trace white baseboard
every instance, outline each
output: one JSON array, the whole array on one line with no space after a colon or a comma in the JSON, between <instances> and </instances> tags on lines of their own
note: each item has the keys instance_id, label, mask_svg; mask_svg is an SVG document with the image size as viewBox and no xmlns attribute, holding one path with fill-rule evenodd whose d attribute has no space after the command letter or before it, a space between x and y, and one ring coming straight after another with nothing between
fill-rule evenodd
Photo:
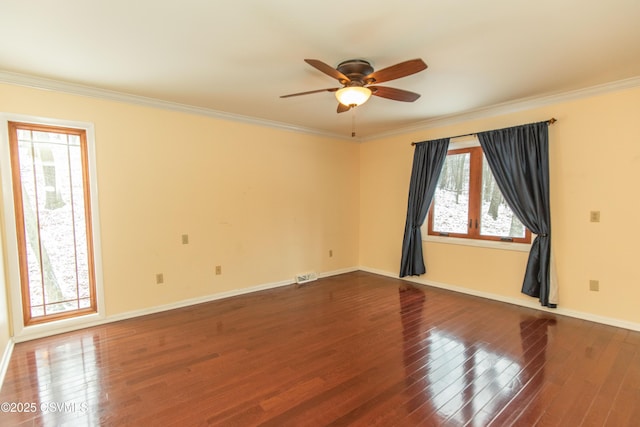
<instances>
[{"instance_id":1,"label":"white baseboard","mask_svg":"<svg viewBox=\"0 0 640 427\"><path fill-rule=\"evenodd\" d=\"M636 331L640 331L640 323L631 322L625 320L601 316L590 313L573 310L560 307L552 309L547 307L541 306L538 302L533 300L529 301L513 298L491 293L479 291L473 289L431 281L413 276L401 278L401 280L405 280L413 283L440 288L474 296L511 304L559 315L562 315L612 326ZM361 266L359 270L388 277L399 279L399 274L390 272Z\"/></svg>"},{"instance_id":2,"label":"white baseboard","mask_svg":"<svg viewBox=\"0 0 640 427\"><path fill-rule=\"evenodd\" d=\"M263 284L250 287L232 290L218 293L201 297L184 300L177 302L141 310L137 310L110 316L101 323L105 323L122 320L170 310L213 301L265 290L291 285L295 283L293 276L291 279ZM358 267L353 267L344 269L327 272L319 273L317 277L323 278L350 272L357 271Z\"/></svg>"},{"instance_id":3,"label":"white baseboard","mask_svg":"<svg viewBox=\"0 0 640 427\"><path fill-rule=\"evenodd\" d=\"M161 312L236 296L280 287L295 284L293 276L291 279L263 284L250 287L232 290L179 301L173 303L136 310L95 319L81 324L66 325L56 329L49 329L45 331L30 331L27 329L23 329L23 333L14 337L15 342L17 343L73 331L86 328L137 317ZM343 269L319 273L318 277L323 278L355 271L358 271L357 266Z\"/></svg>"},{"instance_id":4,"label":"white baseboard","mask_svg":"<svg viewBox=\"0 0 640 427\"><path fill-rule=\"evenodd\" d=\"M0 361L0 389L7 371L15 343L85 328L174 309L231 297L294 284L293 278L277 282L267 283L251 287L217 293L201 297L184 300L173 303L119 314L107 317L81 325L76 325L44 333L31 334L27 333L9 340ZM541 306L536 302L517 299L457 286L412 277L400 279L418 284L435 287L506 303L512 304L559 315L563 315L580 319L636 331L640 331L640 324L623 320L562 308L551 309ZM353 272L359 270L379 275L398 279L398 274L362 266L320 273L318 277L323 278Z\"/></svg>"},{"instance_id":5,"label":"white baseboard","mask_svg":"<svg viewBox=\"0 0 640 427\"><path fill-rule=\"evenodd\" d=\"M346 268L332 271L328 272L321 273L317 276L320 278L324 278L353 272L360 270L359 269L358 267L357 267L348 267L350 268Z\"/></svg>"},{"instance_id":6,"label":"white baseboard","mask_svg":"<svg viewBox=\"0 0 640 427\"><path fill-rule=\"evenodd\" d=\"M0 390L4 382L5 377L10 361L14 346L14 341L10 338L4 351L2 357L0 361Z\"/></svg>"},{"instance_id":7,"label":"white baseboard","mask_svg":"<svg viewBox=\"0 0 640 427\"><path fill-rule=\"evenodd\" d=\"M222 292L218 293L139 310L135 310L106 317L82 324L62 327L58 329L35 333L26 331L22 334L13 338L5 350L0 366L0 376L4 376L13 348L14 342L17 343L85 328L170 310L212 301L294 284L293 276L291 279L263 284L251 287ZM525 307L554 314L563 315L636 331L640 331L640 324L627 321L559 307L555 309L540 306L538 302L533 300L529 301L504 296L453 285L422 279L415 277L401 279L410 282L444 289L475 296ZM326 272L319 273L319 279L352 272L359 270L397 279L399 274L362 266L360 267L352 267Z\"/></svg>"}]
</instances>

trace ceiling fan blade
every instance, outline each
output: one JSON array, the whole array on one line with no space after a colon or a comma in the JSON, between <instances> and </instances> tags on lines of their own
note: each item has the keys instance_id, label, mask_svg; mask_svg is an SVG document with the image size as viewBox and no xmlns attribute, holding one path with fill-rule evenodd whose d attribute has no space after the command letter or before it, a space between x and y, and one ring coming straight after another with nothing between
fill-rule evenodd
<instances>
[{"instance_id":1,"label":"ceiling fan blade","mask_svg":"<svg viewBox=\"0 0 640 427\"><path fill-rule=\"evenodd\" d=\"M280 98L285 98L297 96L310 94L322 92L335 92L340 88L328 88L326 89L322 89L297 93L280 96Z\"/></svg>"},{"instance_id":2,"label":"ceiling fan blade","mask_svg":"<svg viewBox=\"0 0 640 427\"><path fill-rule=\"evenodd\" d=\"M338 113L340 113L345 112L350 110L351 108L350 106L346 106L341 103L338 103L337 112Z\"/></svg>"},{"instance_id":3,"label":"ceiling fan blade","mask_svg":"<svg viewBox=\"0 0 640 427\"><path fill-rule=\"evenodd\" d=\"M324 73L338 80L343 84L350 82L350 79L342 73L336 69L321 61L314 59L305 59L304 61L315 68Z\"/></svg>"},{"instance_id":4,"label":"ceiling fan blade","mask_svg":"<svg viewBox=\"0 0 640 427\"><path fill-rule=\"evenodd\" d=\"M374 84L397 79L417 73L427 68L427 66L422 59L413 59L376 71L370 74L363 79L368 84Z\"/></svg>"},{"instance_id":5,"label":"ceiling fan blade","mask_svg":"<svg viewBox=\"0 0 640 427\"><path fill-rule=\"evenodd\" d=\"M380 86L370 86L369 89L371 89L373 95L393 100L407 102L413 102L417 100L421 95L416 93L400 89L388 87Z\"/></svg>"}]
</instances>

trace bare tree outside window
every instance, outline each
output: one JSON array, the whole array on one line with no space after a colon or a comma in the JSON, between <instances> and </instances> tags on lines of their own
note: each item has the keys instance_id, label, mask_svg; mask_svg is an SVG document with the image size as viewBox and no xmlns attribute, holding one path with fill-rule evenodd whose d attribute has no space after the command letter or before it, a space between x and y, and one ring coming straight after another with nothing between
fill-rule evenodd
<instances>
[{"instance_id":1,"label":"bare tree outside window","mask_svg":"<svg viewBox=\"0 0 640 427\"><path fill-rule=\"evenodd\" d=\"M491 240L505 240L521 242L530 242L530 234L514 214L506 202L493 176L480 147L473 147L464 149L450 150L445 161L437 186L429 217L429 234L436 235Z\"/></svg>"}]
</instances>

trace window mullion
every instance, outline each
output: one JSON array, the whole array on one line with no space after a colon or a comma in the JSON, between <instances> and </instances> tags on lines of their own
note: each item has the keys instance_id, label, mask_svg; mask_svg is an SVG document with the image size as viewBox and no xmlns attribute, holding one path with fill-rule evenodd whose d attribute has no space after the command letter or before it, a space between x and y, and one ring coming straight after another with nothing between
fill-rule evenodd
<instances>
[{"instance_id":1,"label":"window mullion","mask_svg":"<svg viewBox=\"0 0 640 427\"><path fill-rule=\"evenodd\" d=\"M469 236L473 238L480 238L481 198L482 172L482 151L481 147L476 147L470 150L471 157L470 159L469 200L469 219L473 225L469 230Z\"/></svg>"}]
</instances>

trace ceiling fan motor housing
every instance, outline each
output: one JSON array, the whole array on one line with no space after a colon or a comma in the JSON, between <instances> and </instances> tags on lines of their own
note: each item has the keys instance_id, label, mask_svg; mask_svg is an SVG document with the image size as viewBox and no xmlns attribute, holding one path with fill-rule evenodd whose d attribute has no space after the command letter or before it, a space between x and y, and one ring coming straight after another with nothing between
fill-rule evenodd
<instances>
[{"instance_id":1,"label":"ceiling fan motor housing","mask_svg":"<svg viewBox=\"0 0 640 427\"><path fill-rule=\"evenodd\" d=\"M364 82L364 78L373 72L374 70L370 63L364 60L356 59L352 59L340 63L336 69L350 79L350 82L340 82L349 86L362 86L371 82Z\"/></svg>"}]
</instances>

